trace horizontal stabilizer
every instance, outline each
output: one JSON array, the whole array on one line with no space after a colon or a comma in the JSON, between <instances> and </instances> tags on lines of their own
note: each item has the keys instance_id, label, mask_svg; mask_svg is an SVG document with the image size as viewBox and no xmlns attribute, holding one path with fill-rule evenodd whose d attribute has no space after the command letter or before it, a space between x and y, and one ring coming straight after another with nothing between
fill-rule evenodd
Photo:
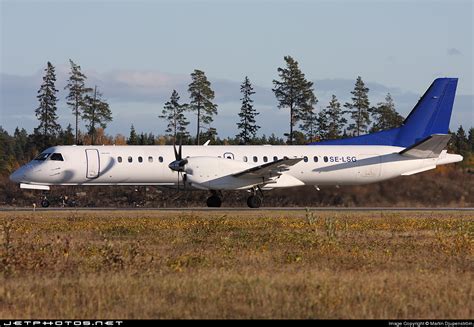
<instances>
[{"instance_id":1,"label":"horizontal stabilizer","mask_svg":"<svg viewBox=\"0 0 474 327\"><path fill-rule=\"evenodd\" d=\"M294 165L304 159L302 158L295 158L293 159L281 159L261 165L253 167L237 173L233 174L234 177L251 178L259 177L262 178L269 178L277 176L281 174L281 172L288 170L289 167Z\"/></svg>"},{"instance_id":2,"label":"horizontal stabilizer","mask_svg":"<svg viewBox=\"0 0 474 327\"><path fill-rule=\"evenodd\" d=\"M422 159L431 158L438 158L441 153L447 145L452 135L446 134L434 134L407 148L400 152L400 154L409 157Z\"/></svg>"}]
</instances>

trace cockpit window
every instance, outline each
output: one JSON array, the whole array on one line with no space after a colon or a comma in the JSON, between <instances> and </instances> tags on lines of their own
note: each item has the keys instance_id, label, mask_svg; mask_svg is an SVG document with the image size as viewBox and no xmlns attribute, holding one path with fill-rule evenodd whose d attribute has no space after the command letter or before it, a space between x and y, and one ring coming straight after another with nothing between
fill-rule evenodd
<instances>
[{"instance_id":1,"label":"cockpit window","mask_svg":"<svg viewBox=\"0 0 474 327\"><path fill-rule=\"evenodd\" d=\"M51 155L50 160L59 161L64 161L64 160L61 154L59 153L55 153Z\"/></svg>"},{"instance_id":2,"label":"cockpit window","mask_svg":"<svg viewBox=\"0 0 474 327\"><path fill-rule=\"evenodd\" d=\"M52 153L41 153L41 154L37 156L34 160L41 161L43 161L47 159L51 154Z\"/></svg>"}]
</instances>

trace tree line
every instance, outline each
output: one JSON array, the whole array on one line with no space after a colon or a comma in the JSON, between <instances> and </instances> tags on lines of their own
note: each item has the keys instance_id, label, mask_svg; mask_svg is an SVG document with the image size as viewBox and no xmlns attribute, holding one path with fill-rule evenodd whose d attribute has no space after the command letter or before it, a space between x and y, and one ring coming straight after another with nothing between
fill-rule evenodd
<instances>
[{"instance_id":1,"label":"tree line","mask_svg":"<svg viewBox=\"0 0 474 327\"><path fill-rule=\"evenodd\" d=\"M112 121L112 110L97 86L91 87L87 85L87 78L78 65L69 59L71 69L65 88L68 92L66 102L74 117L74 129L70 124L63 130L58 122L56 78L54 66L48 61L41 86L38 91L38 107L34 110L39 123L31 135L24 129L16 128L12 136L0 127L0 172L9 172L17 166L29 160L39 152L52 145L89 144L125 144L136 145L171 144L179 140L185 144L200 144L203 139L212 139L214 144L302 144L315 141L355 136L399 126L403 122L403 118L396 110L393 98L388 92L384 101L371 106L369 99L369 90L359 75L356 79L350 102L341 104L336 95L332 95L330 102L317 113L316 108L318 100L315 94L313 82L308 81L298 64L291 56L284 56L285 66L277 69L278 79L273 80L273 91L278 102L278 108L289 110L289 132L284 134L286 140L273 134L269 136L256 136L260 127L257 123L259 113L254 106L252 98L255 92L247 75L240 87L241 97L241 106L237 121L238 134L233 137L221 138L217 137L217 131L212 125L218 106L214 101L215 95L210 82L203 71L196 69L191 75L191 81L188 87L189 103L181 103L179 94L175 89L157 117L168 122L163 136L150 133L137 133L133 124L128 137L118 134L113 137L105 134L104 130L108 123ZM461 126L453 135L450 145L452 150L468 158L474 151L474 131L471 127L467 133ZM196 114L196 135L191 137L187 113ZM83 134L79 127L80 121L84 122L87 131Z\"/></svg>"},{"instance_id":2,"label":"tree line","mask_svg":"<svg viewBox=\"0 0 474 327\"><path fill-rule=\"evenodd\" d=\"M403 121L403 117L396 111L394 102L389 92L384 101L371 108L368 96L369 89L365 85L361 77L357 78L352 95L351 101L342 105L334 94L328 105L317 113L316 108L318 100L314 92L313 82L307 80L304 74L300 69L297 61L290 56L284 56L285 67L278 69L279 79L273 80L273 91L278 102L278 109L288 109L290 114L289 132L285 134L288 144L299 144L326 139L332 139L360 135L366 133L399 126ZM179 103L180 97L177 91L173 90L169 101L165 103L163 110L159 117L167 121L167 128L165 132L174 139L178 138L187 140L191 137L188 131L189 120L186 116L187 112L195 113L197 117L196 137L189 142L199 145L201 138L214 139L217 129L210 127L217 112L217 104L213 103L214 95L211 85L203 71L195 70L191 75L192 82L188 86L190 103ZM239 132L236 136L240 144L258 144L257 132L260 127L257 123L258 112L254 107L252 97L255 93L247 75L240 87L242 98L237 127ZM347 125L346 115L350 115L353 122ZM204 126L205 133L200 132Z\"/></svg>"}]
</instances>

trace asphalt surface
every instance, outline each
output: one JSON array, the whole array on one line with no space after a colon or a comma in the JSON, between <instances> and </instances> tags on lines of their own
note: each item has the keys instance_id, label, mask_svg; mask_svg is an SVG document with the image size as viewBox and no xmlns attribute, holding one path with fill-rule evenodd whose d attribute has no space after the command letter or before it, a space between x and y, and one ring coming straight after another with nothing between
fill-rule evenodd
<instances>
[{"instance_id":1,"label":"asphalt surface","mask_svg":"<svg viewBox=\"0 0 474 327\"><path fill-rule=\"evenodd\" d=\"M37 210L35 211L182 211L186 212L197 211L247 211L303 211L307 210L316 211L339 211L343 212L358 211L437 211L474 211L474 207L452 208L405 207L401 208L393 207L263 207L258 209L254 209L243 207L231 207L211 208L203 207L181 208L141 208L143 207L134 208L94 207L63 207L54 207L44 208L38 207L34 209L31 207L0 207L0 212L20 212Z\"/></svg>"}]
</instances>

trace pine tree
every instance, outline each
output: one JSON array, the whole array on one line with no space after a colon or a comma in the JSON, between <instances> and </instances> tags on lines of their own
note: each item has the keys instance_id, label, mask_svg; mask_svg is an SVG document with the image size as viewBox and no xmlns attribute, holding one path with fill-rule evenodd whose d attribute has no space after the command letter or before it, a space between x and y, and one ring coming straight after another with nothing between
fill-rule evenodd
<instances>
[{"instance_id":1,"label":"pine tree","mask_svg":"<svg viewBox=\"0 0 474 327\"><path fill-rule=\"evenodd\" d=\"M460 154L464 157L467 158L470 151L468 138L462 126L460 126L457 131L455 135L455 145L459 154Z\"/></svg>"},{"instance_id":2,"label":"pine tree","mask_svg":"<svg viewBox=\"0 0 474 327\"><path fill-rule=\"evenodd\" d=\"M55 87L56 76L54 66L48 61L45 75L43 78L43 83L38 91L39 106L35 111L36 116L40 122L39 126L33 132L40 137L39 144L41 148L52 145L53 140L58 134L60 130L60 126L57 122L58 117L56 113L58 100L55 95L58 91Z\"/></svg>"},{"instance_id":3,"label":"pine tree","mask_svg":"<svg viewBox=\"0 0 474 327\"><path fill-rule=\"evenodd\" d=\"M165 130L169 136L173 137L175 143L178 135L181 140L182 138L186 139L189 137L189 133L187 132L186 127L189 123L186 118L184 114L188 108L188 104L179 104L179 100L180 98L177 91L173 90L172 94L169 101L165 103L165 105L162 111L162 115L159 115L159 118L162 118L168 121L167 129Z\"/></svg>"},{"instance_id":4,"label":"pine tree","mask_svg":"<svg viewBox=\"0 0 474 327\"><path fill-rule=\"evenodd\" d=\"M130 134L128 139L127 140L127 144L130 145L138 145L138 143L139 143L137 134L133 124L132 123L130 130Z\"/></svg>"},{"instance_id":5,"label":"pine tree","mask_svg":"<svg viewBox=\"0 0 474 327\"><path fill-rule=\"evenodd\" d=\"M472 127L469 129L468 138L468 142L470 146L470 151L473 152L474 152L474 127Z\"/></svg>"},{"instance_id":6,"label":"pine tree","mask_svg":"<svg viewBox=\"0 0 474 327\"><path fill-rule=\"evenodd\" d=\"M298 62L294 60L291 56L285 56L286 68L278 68L280 80L273 80L274 87L273 91L279 103L278 108L289 108L290 112L290 131L288 135L288 143L293 145L293 129L295 125L301 118L303 110L307 109L313 104L312 101L317 101L312 89L313 83L306 80L305 76L298 67Z\"/></svg>"},{"instance_id":7,"label":"pine tree","mask_svg":"<svg viewBox=\"0 0 474 327\"><path fill-rule=\"evenodd\" d=\"M217 114L217 105L211 101L215 98L214 92L211 88L211 83L207 79L204 72L196 69L191 75L192 82L188 85L188 91L190 94L190 99L189 110L196 112L197 118L196 144L200 145L201 128L202 124L209 125L213 120L213 116Z\"/></svg>"},{"instance_id":8,"label":"pine tree","mask_svg":"<svg viewBox=\"0 0 474 327\"><path fill-rule=\"evenodd\" d=\"M71 124L68 124L68 125L64 131L63 129L60 133L59 139L62 145L71 145L76 144L75 140L76 140L74 133L73 135L73 130Z\"/></svg>"},{"instance_id":9,"label":"pine tree","mask_svg":"<svg viewBox=\"0 0 474 327\"><path fill-rule=\"evenodd\" d=\"M331 101L327 107L323 111L327 119L327 126L326 139L337 139L342 137L343 133L343 129L347 121L343 116L344 112L341 107L341 105L337 99L335 95L332 95Z\"/></svg>"},{"instance_id":10,"label":"pine tree","mask_svg":"<svg viewBox=\"0 0 474 327\"><path fill-rule=\"evenodd\" d=\"M14 139L14 146L15 156L18 162L22 163L26 158L27 154L28 142L29 142L28 135L27 131L23 128L21 130L17 127L16 126L13 137Z\"/></svg>"},{"instance_id":11,"label":"pine tree","mask_svg":"<svg viewBox=\"0 0 474 327\"><path fill-rule=\"evenodd\" d=\"M86 121L86 126L88 133L91 137L91 143L94 144L97 128L100 127L105 129L108 122L112 121L112 117L111 112L109 105L106 101L102 99L102 93L98 92L97 85L94 89L94 95L92 96L88 94L85 97L85 105L82 114L82 119Z\"/></svg>"},{"instance_id":12,"label":"pine tree","mask_svg":"<svg viewBox=\"0 0 474 327\"><path fill-rule=\"evenodd\" d=\"M320 116L321 112L317 114L316 113L314 108L317 101L316 99L310 101L306 107L301 111L301 120L300 129L306 133L306 139L310 141L310 142L314 141L317 135L318 128L319 122L323 117Z\"/></svg>"},{"instance_id":13,"label":"pine tree","mask_svg":"<svg viewBox=\"0 0 474 327\"><path fill-rule=\"evenodd\" d=\"M389 92L385 98L385 102L381 102L377 104L377 107L373 108L371 113L374 120L374 124L371 129L371 132L373 132L399 127L403 122L403 117L396 111L394 102Z\"/></svg>"},{"instance_id":14,"label":"pine tree","mask_svg":"<svg viewBox=\"0 0 474 327\"><path fill-rule=\"evenodd\" d=\"M246 76L244 81L241 85L240 91L244 95L241 99L242 103L241 109L239 114L240 121L237 126L240 132L236 137L240 139L244 144L250 143L256 136L257 130L261 127L256 124L255 118L259 113L253 108L253 101L250 96L255 93L248 77Z\"/></svg>"},{"instance_id":15,"label":"pine tree","mask_svg":"<svg viewBox=\"0 0 474 327\"><path fill-rule=\"evenodd\" d=\"M9 174L13 169L12 161L14 150L13 140L11 136L0 125L0 174Z\"/></svg>"},{"instance_id":16,"label":"pine tree","mask_svg":"<svg viewBox=\"0 0 474 327\"><path fill-rule=\"evenodd\" d=\"M67 100L67 105L70 106L75 117L75 135L74 144L78 144L78 128L79 118L85 106L85 97L88 93L92 92L92 88L85 87L85 83L86 77L81 71L81 67L75 63L70 59L71 70L69 74L68 84L63 88L69 90L69 93L66 98Z\"/></svg>"},{"instance_id":17,"label":"pine tree","mask_svg":"<svg viewBox=\"0 0 474 327\"><path fill-rule=\"evenodd\" d=\"M317 124L317 130L316 135L319 140L324 140L328 139L329 131L329 122L327 113L323 110L318 113L316 122Z\"/></svg>"},{"instance_id":18,"label":"pine tree","mask_svg":"<svg viewBox=\"0 0 474 327\"><path fill-rule=\"evenodd\" d=\"M371 123L369 110L370 108L370 103L368 97L369 88L365 87L366 86L359 75L355 84L354 90L350 93L354 96L350 99L352 99L352 103L347 103L343 106L348 109L347 112L351 114L351 118L355 121L348 126L348 131L352 131L352 135L358 136L363 133L367 132L368 126Z\"/></svg>"}]
</instances>

